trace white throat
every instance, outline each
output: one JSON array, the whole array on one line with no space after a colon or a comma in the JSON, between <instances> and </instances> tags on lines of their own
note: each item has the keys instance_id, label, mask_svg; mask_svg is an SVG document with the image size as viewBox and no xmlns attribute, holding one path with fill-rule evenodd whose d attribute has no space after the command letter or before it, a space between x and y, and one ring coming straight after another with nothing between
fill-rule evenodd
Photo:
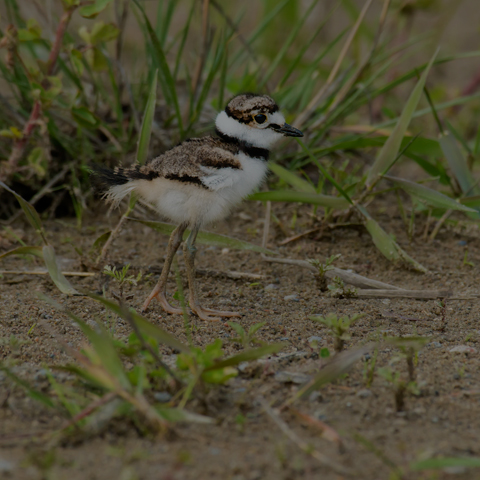
<instances>
[{"instance_id":1,"label":"white throat","mask_svg":"<svg viewBox=\"0 0 480 480\"><path fill-rule=\"evenodd\" d=\"M228 116L224 110L217 115L215 123L217 129L224 134L234 138L248 143L255 147L260 148L268 149L277 141L281 139L283 135L269 128L263 128L253 127L239 122L233 118ZM282 125L286 122L280 113L276 112L274 115L278 117L274 123Z\"/></svg>"}]
</instances>

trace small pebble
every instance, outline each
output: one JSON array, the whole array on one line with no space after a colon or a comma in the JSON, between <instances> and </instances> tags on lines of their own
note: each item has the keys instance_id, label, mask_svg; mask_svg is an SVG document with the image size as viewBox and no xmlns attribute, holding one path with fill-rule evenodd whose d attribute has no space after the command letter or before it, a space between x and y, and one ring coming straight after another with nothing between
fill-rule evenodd
<instances>
[{"instance_id":1,"label":"small pebble","mask_svg":"<svg viewBox=\"0 0 480 480\"><path fill-rule=\"evenodd\" d=\"M230 250L228 248L224 248L221 250L221 254L224 255L228 254Z\"/></svg>"},{"instance_id":2,"label":"small pebble","mask_svg":"<svg viewBox=\"0 0 480 480\"><path fill-rule=\"evenodd\" d=\"M35 377L34 377L36 381L38 381L45 380L47 377L47 372L45 369L41 369L36 373Z\"/></svg>"},{"instance_id":3,"label":"small pebble","mask_svg":"<svg viewBox=\"0 0 480 480\"><path fill-rule=\"evenodd\" d=\"M442 347L442 344L440 342L434 341L435 342L431 342L431 345L436 348L438 348Z\"/></svg>"},{"instance_id":4,"label":"small pebble","mask_svg":"<svg viewBox=\"0 0 480 480\"><path fill-rule=\"evenodd\" d=\"M2 458L0 458L0 473L10 473L12 472L14 468L14 464L11 462Z\"/></svg>"},{"instance_id":5,"label":"small pebble","mask_svg":"<svg viewBox=\"0 0 480 480\"><path fill-rule=\"evenodd\" d=\"M308 338L308 341L309 343L316 342L318 343L323 341L322 337L316 336L312 336Z\"/></svg>"},{"instance_id":6,"label":"small pebble","mask_svg":"<svg viewBox=\"0 0 480 480\"><path fill-rule=\"evenodd\" d=\"M473 347L472 347L465 345L458 345L449 349L449 352L454 353L475 353L478 351Z\"/></svg>"},{"instance_id":7,"label":"small pebble","mask_svg":"<svg viewBox=\"0 0 480 480\"><path fill-rule=\"evenodd\" d=\"M299 302L299 300L297 296L297 295L293 294L295 295L288 295L284 297L284 300L287 301L292 301Z\"/></svg>"},{"instance_id":8,"label":"small pebble","mask_svg":"<svg viewBox=\"0 0 480 480\"><path fill-rule=\"evenodd\" d=\"M463 466L451 466L449 467L445 467L443 470L445 473L454 475L457 474L462 474L466 472L467 471L467 467Z\"/></svg>"},{"instance_id":9,"label":"small pebble","mask_svg":"<svg viewBox=\"0 0 480 480\"><path fill-rule=\"evenodd\" d=\"M310 376L301 373L293 372L280 371L275 374L275 380L281 383L287 383L302 384L308 382L311 378Z\"/></svg>"},{"instance_id":10,"label":"small pebble","mask_svg":"<svg viewBox=\"0 0 480 480\"><path fill-rule=\"evenodd\" d=\"M167 403L172 399L172 395L169 393L165 391L161 391L163 392L155 392L153 395L155 400L161 403Z\"/></svg>"},{"instance_id":11,"label":"small pebble","mask_svg":"<svg viewBox=\"0 0 480 480\"><path fill-rule=\"evenodd\" d=\"M319 402L321 402L325 399L319 391L315 391L311 393L309 397L309 401L312 403Z\"/></svg>"},{"instance_id":12,"label":"small pebble","mask_svg":"<svg viewBox=\"0 0 480 480\"><path fill-rule=\"evenodd\" d=\"M357 397L362 398L366 398L372 396L372 394L371 390L367 389L361 389L363 390L359 390L356 394Z\"/></svg>"},{"instance_id":13,"label":"small pebble","mask_svg":"<svg viewBox=\"0 0 480 480\"><path fill-rule=\"evenodd\" d=\"M465 246L467 245L467 241L463 240L459 240L461 241L458 241L458 245L461 246Z\"/></svg>"},{"instance_id":14,"label":"small pebble","mask_svg":"<svg viewBox=\"0 0 480 480\"><path fill-rule=\"evenodd\" d=\"M269 291L274 290L279 288L279 286L275 284L270 284L265 287L265 290Z\"/></svg>"}]
</instances>

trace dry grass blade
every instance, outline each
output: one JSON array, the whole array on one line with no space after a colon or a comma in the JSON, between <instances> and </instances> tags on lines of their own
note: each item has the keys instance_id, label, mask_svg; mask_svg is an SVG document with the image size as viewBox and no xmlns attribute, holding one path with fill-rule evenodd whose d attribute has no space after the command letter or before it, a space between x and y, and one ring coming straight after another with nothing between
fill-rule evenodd
<instances>
[{"instance_id":1,"label":"dry grass blade","mask_svg":"<svg viewBox=\"0 0 480 480\"><path fill-rule=\"evenodd\" d=\"M292 408L289 410L302 420L308 425L312 426L316 429L320 431L321 437L331 442L336 444L339 448L343 448L343 443L341 438L338 432L324 422L320 420L309 415Z\"/></svg>"},{"instance_id":2,"label":"dry grass blade","mask_svg":"<svg viewBox=\"0 0 480 480\"><path fill-rule=\"evenodd\" d=\"M351 470L338 463L333 461L326 455L314 449L306 442L299 437L280 417L270 406L265 399L260 397L258 400L263 409L285 435L304 452L310 455L323 465L342 475L353 476L354 474Z\"/></svg>"},{"instance_id":3,"label":"dry grass blade","mask_svg":"<svg viewBox=\"0 0 480 480\"><path fill-rule=\"evenodd\" d=\"M297 128L303 125L317 107L320 102L323 98L330 85L332 84L349 49L358 30L373 0L367 0L363 7L361 12L350 33L329 75L326 82L316 95L311 100L304 111L296 118L295 125Z\"/></svg>"}]
</instances>

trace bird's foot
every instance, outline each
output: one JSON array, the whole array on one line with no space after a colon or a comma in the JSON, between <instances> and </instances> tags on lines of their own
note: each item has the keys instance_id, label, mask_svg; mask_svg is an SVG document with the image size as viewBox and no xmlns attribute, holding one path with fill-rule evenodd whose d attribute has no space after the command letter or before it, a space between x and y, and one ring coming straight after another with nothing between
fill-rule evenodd
<instances>
[{"instance_id":1,"label":"bird's foot","mask_svg":"<svg viewBox=\"0 0 480 480\"><path fill-rule=\"evenodd\" d=\"M154 290L145 301L142 307L142 313L144 313L153 299L156 297L164 311L170 314L181 314L183 313L181 308L177 308L170 305L165 296L164 292L157 292Z\"/></svg>"},{"instance_id":2,"label":"bird's foot","mask_svg":"<svg viewBox=\"0 0 480 480\"><path fill-rule=\"evenodd\" d=\"M236 312L223 311L202 307L198 304L194 305L191 304L190 307L193 312L202 320L209 321L220 321L222 317L241 317L240 313Z\"/></svg>"}]
</instances>

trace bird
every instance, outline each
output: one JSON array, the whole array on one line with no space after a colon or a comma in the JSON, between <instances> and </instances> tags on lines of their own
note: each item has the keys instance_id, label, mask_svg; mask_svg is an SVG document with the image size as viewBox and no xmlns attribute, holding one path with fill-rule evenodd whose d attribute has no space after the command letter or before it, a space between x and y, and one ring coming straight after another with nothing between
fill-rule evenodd
<instances>
[{"instance_id":1,"label":"bird","mask_svg":"<svg viewBox=\"0 0 480 480\"><path fill-rule=\"evenodd\" d=\"M152 300L156 298L165 312L172 314L182 314L182 310L171 305L166 298L166 285L173 258L181 244L185 231L191 230L183 247L189 290L188 302L191 311L203 320L219 320L223 317L241 317L239 313L205 308L200 304L195 281L195 256L197 249L195 245L198 232L204 226L222 219L249 194L260 186L266 178L268 167L267 162L272 145L284 137L303 137L303 132L287 123L274 99L267 95L244 93L233 97L215 118L215 135L187 139L144 165L136 164L126 168L119 166L112 170L102 167L97 167L95 174L103 186L105 199L116 207L123 198L133 193L142 201L153 205L159 214L177 225L169 239L165 260L158 282L143 304L142 313L146 312Z\"/></svg>"}]
</instances>

